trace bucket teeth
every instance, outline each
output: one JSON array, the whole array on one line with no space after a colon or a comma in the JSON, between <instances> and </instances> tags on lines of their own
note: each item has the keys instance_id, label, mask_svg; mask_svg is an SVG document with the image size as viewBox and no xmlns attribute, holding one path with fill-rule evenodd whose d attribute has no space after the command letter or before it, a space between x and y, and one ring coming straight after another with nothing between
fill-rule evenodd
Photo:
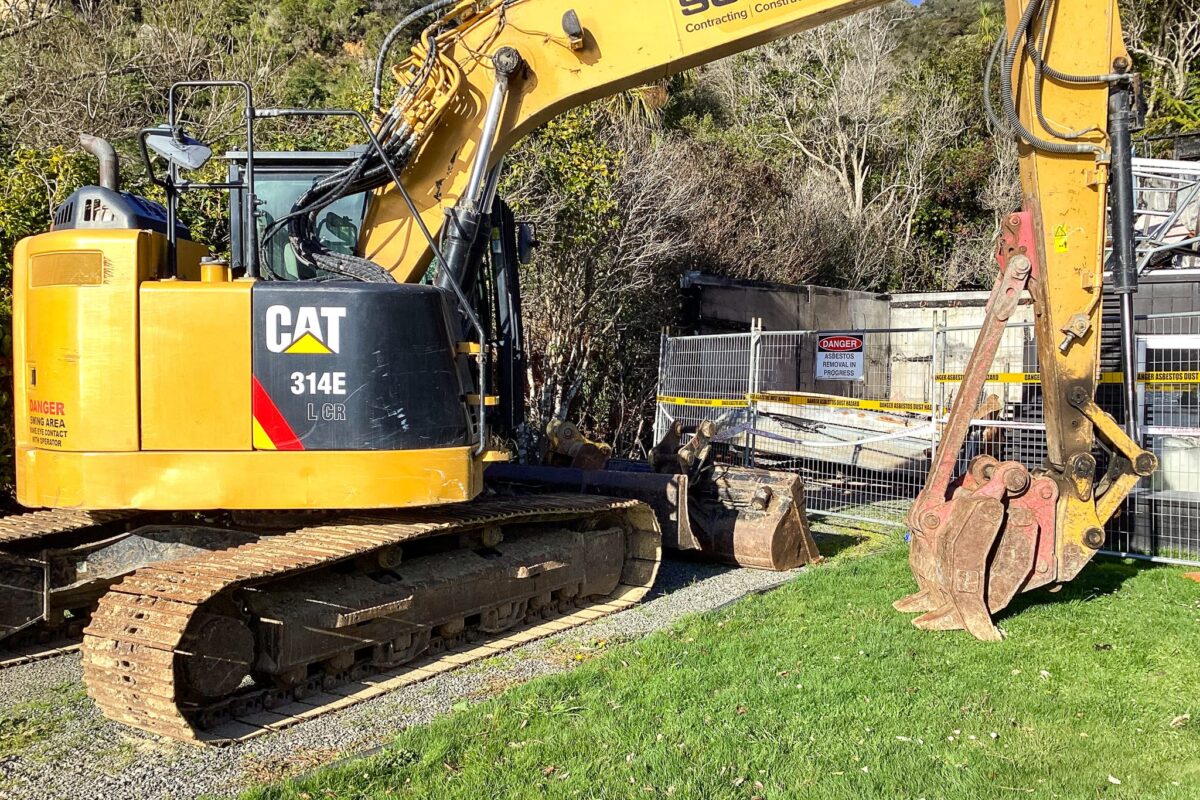
<instances>
[{"instance_id":1,"label":"bucket teeth","mask_svg":"<svg viewBox=\"0 0 1200 800\"><path fill-rule=\"evenodd\" d=\"M906 596L893 602L893 608L903 613L920 613L933 611L938 607L931 597L928 589L922 589L917 592Z\"/></svg>"},{"instance_id":2,"label":"bucket teeth","mask_svg":"<svg viewBox=\"0 0 1200 800\"><path fill-rule=\"evenodd\" d=\"M950 603L912 620L913 625L920 629L930 631L944 631L965 629L981 641L1000 641L1002 637L1001 633L992 623L985 607L980 602L979 607L965 613L962 607Z\"/></svg>"}]
</instances>

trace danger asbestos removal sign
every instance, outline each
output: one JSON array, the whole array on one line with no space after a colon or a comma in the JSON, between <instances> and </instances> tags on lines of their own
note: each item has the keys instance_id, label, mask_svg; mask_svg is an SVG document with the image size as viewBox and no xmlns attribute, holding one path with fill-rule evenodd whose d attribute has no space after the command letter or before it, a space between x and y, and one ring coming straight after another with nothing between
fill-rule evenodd
<instances>
[{"instance_id":1,"label":"danger asbestos removal sign","mask_svg":"<svg viewBox=\"0 0 1200 800\"><path fill-rule=\"evenodd\" d=\"M864 335L857 333L827 335L817 340L815 364L815 380L847 380L862 381L864 376L863 357Z\"/></svg>"}]
</instances>

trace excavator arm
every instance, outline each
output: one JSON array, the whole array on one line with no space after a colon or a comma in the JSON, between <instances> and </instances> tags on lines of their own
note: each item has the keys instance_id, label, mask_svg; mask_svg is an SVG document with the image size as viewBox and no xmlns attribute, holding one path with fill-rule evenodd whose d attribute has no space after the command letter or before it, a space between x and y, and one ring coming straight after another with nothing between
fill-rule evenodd
<instances>
[{"instance_id":1,"label":"excavator arm","mask_svg":"<svg viewBox=\"0 0 1200 800\"><path fill-rule=\"evenodd\" d=\"M913 623L924 629L966 629L980 639L995 640L1002 636L991 620L1017 593L1072 580L1105 542L1104 524L1114 515L1138 480L1154 472L1158 460L1137 443L1133 410L1135 363L1132 330L1132 297L1137 281L1133 257L1130 129L1134 115L1134 79L1123 43L1116 5L1108 0L1010 0L1006 3L1007 29L992 58L999 61L1001 121L1019 141L1023 210L1006 218L996 253L1001 269L988 304L986 318L925 485L907 517L912 536L910 560L920 591L895 603L900 611L923 612ZM1005 325L1024 289L1032 295L1048 456L1039 470L981 455L972 461L965 476L951 475ZM1112 288L1121 298L1122 355L1128 420L1124 429L1094 401L1098 375L1106 221L1111 194ZM1097 476L1096 440L1110 456L1106 475Z\"/></svg>"}]
</instances>

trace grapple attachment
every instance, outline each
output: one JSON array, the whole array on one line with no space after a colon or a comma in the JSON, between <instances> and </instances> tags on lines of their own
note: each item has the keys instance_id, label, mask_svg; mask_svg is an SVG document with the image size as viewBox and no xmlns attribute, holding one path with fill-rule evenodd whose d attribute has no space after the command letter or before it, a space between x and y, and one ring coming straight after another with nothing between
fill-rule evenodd
<instances>
[{"instance_id":1,"label":"grapple attachment","mask_svg":"<svg viewBox=\"0 0 1200 800\"><path fill-rule=\"evenodd\" d=\"M1000 254L1003 269L990 295L983 325L967 366L924 488L910 510L907 521L911 532L910 563L919 591L893 603L897 611L922 613L912 623L925 630L965 629L982 641L1002 638L991 616L1007 606L1016 592L1056 580L1054 554L1057 486L1049 476L1034 477L1022 464L981 454L969 463L967 474L952 481L952 472L969 430L979 397L1006 325L1033 270L1030 228L1020 214L1011 216L1007 231L1009 248Z\"/></svg>"},{"instance_id":2,"label":"grapple attachment","mask_svg":"<svg viewBox=\"0 0 1200 800\"><path fill-rule=\"evenodd\" d=\"M738 467L717 467L710 478L696 482L686 474L659 474L636 462L613 460L603 469L586 469L494 463L484 475L489 485L502 491L569 491L641 500L653 509L663 533L663 547L679 551L694 551L705 558L748 567L782 571L820 560L804 511L803 484L795 474Z\"/></svg>"},{"instance_id":3,"label":"grapple attachment","mask_svg":"<svg viewBox=\"0 0 1200 800\"><path fill-rule=\"evenodd\" d=\"M922 612L913 625L928 630L965 629L981 640L998 640L1001 636L990 617L1007 606L1018 591L1033 589L1055 581L1054 518L1058 493L1056 483L1046 475L1032 476L1024 466L1015 462L1001 462L987 455L973 458L967 475L958 481L951 500L923 506L914 528L909 560L920 591L893 604L902 612Z\"/></svg>"},{"instance_id":4,"label":"grapple attachment","mask_svg":"<svg viewBox=\"0 0 1200 800\"><path fill-rule=\"evenodd\" d=\"M964 629L983 641L1002 638L991 617L1006 607L1017 593L1073 579L1104 542L1103 526L1140 477L1152 473L1155 457L1135 444L1093 400L1094 376L1089 387L1077 382L1064 397L1112 448L1114 454L1104 481L1094 482L1095 460L1085 442L1058 463L1033 471L1014 461L1000 461L988 454L973 457L965 475L955 478L952 474L968 432L1003 331L1028 280L1038 280L1033 225L1027 212L1008 217L998 256L1003 267L988 302L984 323L964 374L925 486L910 510L907 520L911 533L910 563L919 591L893 603L897 611L921 613L912 623L925 630ZM1061 399L1046 395L1047 409ZM1059 384L1054 379L1047 391Z\"/></svg>"}]
</instances>

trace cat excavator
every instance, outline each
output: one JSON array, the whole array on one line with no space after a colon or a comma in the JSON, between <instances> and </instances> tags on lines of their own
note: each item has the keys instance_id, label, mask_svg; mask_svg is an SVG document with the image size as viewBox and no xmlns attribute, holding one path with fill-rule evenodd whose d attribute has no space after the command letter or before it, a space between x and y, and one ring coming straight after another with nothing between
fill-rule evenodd
<instances>
[{"instance_id":1,"label":"cat excavator","mask_svg":"<svg viewBox=\"0 0 1200 800\"><path fill-rule=\"evenodd\" d=\"M346 700L339 690L420 658L429 670L470 638L499 635L522 622L594 603L608 609L644 596L659 568L661 533L652 510L635 500L574 493L484 496L484 469L504 456L498 437L520 416L517 265L533 240L496 194L503 154L532 129L570 108L868 9L877 0L525 0L436 0L402 19L383 42L375 73L372 116L336 109L259 108L245 82L186 82L170 88L167 124L142 130L137 139L146 168L165 193L166 207L121 190L115 156L101 141L87 140L101 161L101 185L80 189L56 210L52 229L19 242L13 263L17 499L37 511L0 520L0 564L5 631L73 620L86 625L82 647L86 690L109 718L183 740L218 740L297 701ZM1114 0L1006 0L1007 31L995 49L1002 123L1019 141L1024 210L1006 219L998 255L1001 267L984 326L925 488L910 515L916 593L897 604L926 629L964 629L985 640L999 636L992 619L1018 592L1073 579L1104 541L1103 525L1155 459L1095 404L1106 203L1113 193L1113 285L1126 301L1136 285L1128 223L1134 83ZM1025 288L1033 296L1050 451L1040 470L978 456L963 477L950 474L1005 321ZM231 156L228 181L200 182L188 175L212 155L177 118L182 92L239 92L245 102L245 151ZM344 154L299 154L277 164L254 147L255 128L284 117L335 117L362 127L363 148ZM181 195L202 190L229 191L233 256L222 262L195 241L177 213ZM392 45L417 23L423 24L407 57L393 66ZM1096 476L1095 433L1112 453L1106 475Z\"/></svg>"}]
</instances>

